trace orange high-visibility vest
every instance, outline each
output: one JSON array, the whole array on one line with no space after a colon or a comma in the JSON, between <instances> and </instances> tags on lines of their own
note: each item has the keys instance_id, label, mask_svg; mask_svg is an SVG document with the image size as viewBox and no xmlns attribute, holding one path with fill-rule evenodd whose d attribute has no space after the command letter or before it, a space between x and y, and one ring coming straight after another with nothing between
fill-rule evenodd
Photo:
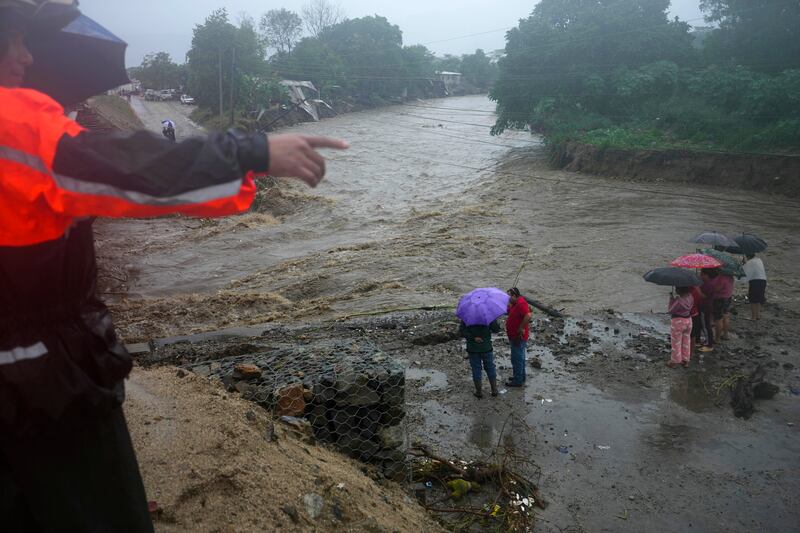
<instances>
[{"instance_id":1,"label":"orange high-visibility vest","mask_svg":"<svg viewBox=\"0 0 800 533\"><path fill-rule=\"evenodd\" d=\"M97 216L114 217L150 217L176 213L205 217L221 216L243 212L250 206L256 191L252 173L248 173L242 180L170 198L154 198L131 191L58 175L53 170L53 164L60 140L65 136L76 137L84 131L82 127L64 115L64 109L50 97L33 90L0 88L0 246L26 246L62 237L77 217Z\"/></svg>"}]
</instances>

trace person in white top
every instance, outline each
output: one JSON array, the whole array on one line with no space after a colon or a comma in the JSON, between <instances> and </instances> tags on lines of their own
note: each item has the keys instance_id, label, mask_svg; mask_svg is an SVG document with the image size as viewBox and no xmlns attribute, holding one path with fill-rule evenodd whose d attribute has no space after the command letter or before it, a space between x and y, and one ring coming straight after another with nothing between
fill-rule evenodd
<instances>
[{"instance_id":1,"label":"person in white top","mask_svg":"<svg viewBox=\"0 0 800 533\"><path fill-rule=\"evenodd\" d=\"M765 292L767 280L764 266L762 260L753 254L746 255L747 261L743 264L743 269L747 277L749 286L748 297L751 307L751 320L760 320L760 314L761 306L765 301Z\"/></svg>"}]
</instances>

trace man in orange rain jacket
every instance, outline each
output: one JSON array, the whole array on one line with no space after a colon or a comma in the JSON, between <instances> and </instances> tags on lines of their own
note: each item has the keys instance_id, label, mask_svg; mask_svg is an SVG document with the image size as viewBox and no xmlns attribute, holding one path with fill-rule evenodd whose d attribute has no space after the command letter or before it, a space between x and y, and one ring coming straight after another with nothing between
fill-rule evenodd
<instances>
[{"instance_id":1,"label":"man in orange rain jacket","mask_svg":"<svg viewBox=\"0 0 800 533\"><path fill-rule=\"evenodd\" d=\"M240 213L248 208L255 194L254 173L299 177L314 187L324 176L324 161L314 148L346 148L346 143L334 139L289 135L263 136L231 132L175 143L149 132L97 136L66 117L61 106L43 93L19 88L32 61L24 40L42 34L36 17L45 3L49 13L68 10L60 29L78 12L74 0L0 0L0 518L2 531L152 531L143 486L121 406L124 394L123 381L131 369L131 357L118 341L108 311L96 294L96 268L91 217L145 217L176 213L207 217Z\"/></svg>"}]
</instances>

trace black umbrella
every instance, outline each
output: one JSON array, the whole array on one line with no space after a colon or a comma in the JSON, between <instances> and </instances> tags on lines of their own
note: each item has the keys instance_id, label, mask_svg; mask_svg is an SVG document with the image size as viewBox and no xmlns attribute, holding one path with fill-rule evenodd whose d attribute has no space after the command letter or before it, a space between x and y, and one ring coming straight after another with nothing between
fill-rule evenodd
<instances>
[{"instance_id":1,"label":"black umbrella","mask_svg":"<svg viewBox=\"0 0 800 533\"><path fill-rule=\"evenodd\" d=\"M691 270L675 267L662 267L651 270L644 275L644 279L649 282L659 285L681 287L698 286L702 284L701 278Z\"/></svg>"},{"instance_id":2,"label":"black umbrella","mask_svg":"<svg viewBox=\"0 0 800 533\"><path fill-rule=\"evenodd\" d=\"M759 236L752 234L743 234L732 239L736 244L725 249L731 253L743 255L749 255L761 252L767 248L767 243Z\"/></svg>"},{"instance_id":3,"label":"black umbrella","mask_svg":"<svg viewBox=\"0 0 800 533\"><path fill-rule=\"evenodd\" d=\"M125 67L125 51L127 44L88 17L81 15L60 31L49 35L43 35L31 41L29 47L34 59L34 63L27 71L25 85L46 93L64 105L70 105L81 102L90 97L129 82Z\"/></svg>"},{"instance_id":4,"label":"black umbrella","mask_svg":"<svg viewBox=\"0 0 800 533\"><path fill-rule=\"evenodd\" d=\"M729 247L735 245L734 241L721 233L713 232L703 232L692 238L690 242L707 244L713 246Z\"/></svg>"}]
</instances>

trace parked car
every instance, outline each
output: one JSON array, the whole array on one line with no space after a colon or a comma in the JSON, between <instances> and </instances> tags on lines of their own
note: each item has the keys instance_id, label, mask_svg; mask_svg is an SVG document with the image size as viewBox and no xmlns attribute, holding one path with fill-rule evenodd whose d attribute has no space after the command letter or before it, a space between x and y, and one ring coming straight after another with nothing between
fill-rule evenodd
<instances>
[{"instance_id":1,"label":"parked car","mask_svg":"<svg viewBox=\"0 0 800 533\"><path fill-rule=\"evenodd\" d=\"M195 99L192 97L188 95L184 94L185 95L181 95L180 100L181 103L185 105L192 105L195 103Z\"/></svg>"},{"instance_id":2,"label":"parked car","mask_svg":"<svg viewBox=\"0 0 800 533\"><path fill-rule=\"evenodd\" d=\"M158 100L163 101L167 101L172 100L175 98L175 94L173 90L169 89L164 89L166 90L162 90L158 91Z\"/></svg>"},{"instance_id":3,"label":"parked car","mask_svg":"<svg viewBox=\"0 0 800 533\"><path fill-rule=\"evenodd\" d=\"M158 94L155 90L151 89L147 89L145 92L144 97L146 101L154 101L158 99Z\"/></svg>"}]
</instances>

